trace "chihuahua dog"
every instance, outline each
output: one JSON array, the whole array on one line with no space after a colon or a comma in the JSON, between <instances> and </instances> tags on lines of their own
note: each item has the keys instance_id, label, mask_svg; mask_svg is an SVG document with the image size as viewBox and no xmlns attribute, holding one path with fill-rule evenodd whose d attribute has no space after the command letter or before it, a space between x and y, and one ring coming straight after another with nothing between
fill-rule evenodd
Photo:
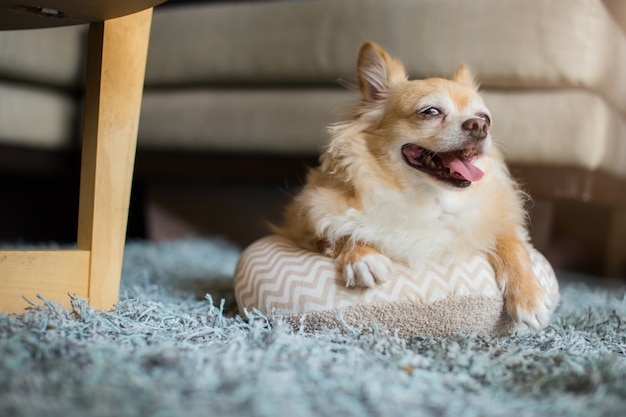
<instances>
[{"instance_id":1,"label":"chihuahua dog","mask_svg":"<svg viewBox=\"0 0 626 417\"><path fill-rule=\"evenodd\" d=\"M499 151L492 143L490 132L492 117L478 91L478 87L468 68L462 64L451 79L433 78L421 80L409 80L403 65L375 43L367 42L360 48L357 66L357 77L361 98L349 120L329 127L330 140L321 157L319 166L309 171L306 184L287 207L285 224L278 231L304 248L322 253L334 258L347 286L374 287L392 278L393 262L416 268L425 261L452 259L459 262L481 253L489 258L505 301L506 312L516 321L522 322L535 331L547 325L550 316L546 292L534 277L528 252L529 244L526 226L525 197L511 177Z\"/></svg>"}]
</instances>

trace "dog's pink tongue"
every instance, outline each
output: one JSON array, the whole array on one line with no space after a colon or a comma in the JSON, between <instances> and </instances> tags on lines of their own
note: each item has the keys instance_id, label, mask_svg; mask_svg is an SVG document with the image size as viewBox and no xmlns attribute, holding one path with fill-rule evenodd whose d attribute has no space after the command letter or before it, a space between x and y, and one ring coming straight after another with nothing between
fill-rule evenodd
<instances>
[{"instance_id":1,"label":"dog's pink tongue","mask_svg":"<svg viewBox=\"0 0 626 417\"><path fill-rule=\"evenodd\" d=\"M467 180L473 182L478 181L483 178L484 172L474 165L471 161L467 160L463 160L458 158L452 154L442 159L444 165L451 170L456 172L460 175Z\"/></svg>"}]
</instances>

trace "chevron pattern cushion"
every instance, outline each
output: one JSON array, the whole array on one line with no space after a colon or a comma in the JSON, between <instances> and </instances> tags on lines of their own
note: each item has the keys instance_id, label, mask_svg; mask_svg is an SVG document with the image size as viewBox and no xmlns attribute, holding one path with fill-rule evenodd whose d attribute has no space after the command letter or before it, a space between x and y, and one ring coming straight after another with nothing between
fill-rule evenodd
<instances>
[{"instance_id":1,"label":"chevron pattern cushion","mask_svg":"<svg viewBox=\"0 0 626 417\"><path fill-rule=\"evenodd\" d=\"M235 277L235 290L237 302L242 314L257 309L273 318L280 317L298 327L313 329L322 326L370 326L376 324L388 326L406 336L419 335L453 335L461 331L496 335L516 331L527 332L523 325L515 326L503 312L503 300L495 281L493 269L484 257L478 257L465 264L427 264L417 271L398 265L393 278L387 284L374 288L346 288L331 258L299 248L292 242L281 237L272 235L258 240L245 250L237 266ZM541 285L548 290L557 306L559 295L558 285L554 272L546 259L533 248L531 255L535 274Z\"/></svg>"}]
</instances>

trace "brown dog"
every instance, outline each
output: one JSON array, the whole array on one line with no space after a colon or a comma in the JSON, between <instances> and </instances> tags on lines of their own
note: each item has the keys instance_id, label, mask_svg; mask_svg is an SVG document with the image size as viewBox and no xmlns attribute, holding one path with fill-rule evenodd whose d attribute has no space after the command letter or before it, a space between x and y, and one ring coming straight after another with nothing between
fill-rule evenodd
<instances>
[{"instance_id":1,"label":"brown dog","mask_svg":"<svg viewBox=\"0 0 626 417\"><path fill-rule=\"evenodd\" d=\"M286 222L280 233L302 246L334 257L348 286L373 287L390 279L393 261L417 268L424 260L451 259L461 262L480 253L486 254L495 271L498 284L503 292L507 311L510 316L536 330L546 325L550 317L546 292L534 278L529 257L524 197L511 177L500 153L492 143L490 132L491 115L478 92L476 83L466 67L462 65L452 79L409 80L402 64L374 43L364 43L358 57L358 84L362 97L350 120L331 126L329 143L320 160L320 166L309 172L306 185L287 208Z\"/></svg>"}]
</instances>

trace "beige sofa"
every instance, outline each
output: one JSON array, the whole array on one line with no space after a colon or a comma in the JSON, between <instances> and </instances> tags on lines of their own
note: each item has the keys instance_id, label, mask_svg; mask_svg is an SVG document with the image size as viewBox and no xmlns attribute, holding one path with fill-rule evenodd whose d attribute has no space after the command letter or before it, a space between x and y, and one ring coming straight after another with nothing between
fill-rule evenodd
<instances>
[{"instance_id":1,"label":"beige sofa","mask_svg":"<svg viewBox=\"0 0 626 417\"><path fill-rule=\"evenodd\" d=\"M221 179L225 176L256 181L261 177L280 182L282 176L291 176L292 161L313 160L325 142L324 126L338 118L338 111L356 96L338 81L353 79L357 49L364 40L374 40L403 60L412 77L449 76L460 63L467 63L477 76L494 118L493 136L502 147L514 172L535 199L532 218L535 242L555 265L623 275L626 256L626 59L626 2L618 0L444 0L436 1L318 0L241 3L198 3L157 7L154 15L140 127L137 176L150 184L167 181L179 188L199 179ZM81 89L86 27L76 27L30 31L0 32L0 165L23 169L10 154L32 151L54 152L77 148L80 119Z\"/></svg>"}]
</instances>

